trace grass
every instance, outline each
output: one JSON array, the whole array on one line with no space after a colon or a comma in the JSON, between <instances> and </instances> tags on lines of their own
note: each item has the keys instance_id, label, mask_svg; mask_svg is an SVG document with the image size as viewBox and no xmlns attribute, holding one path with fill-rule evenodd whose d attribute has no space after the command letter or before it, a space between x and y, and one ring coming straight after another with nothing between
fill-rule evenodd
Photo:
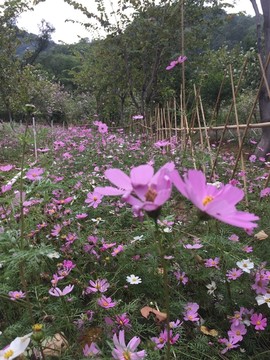
<instances>
[{"instance_id":1,"label":"grass","mask_svg":"<svg viewBox=\"0 0 270 360\"><path fill-rule=\"evenodd\" d=\"M101 359L112 359L113 335L124 329L127 342L135 336L142 339L137 351L146 350L146 359L267 359L269 355L269 325L262 331L256 331L253 325L246 326L251 314L246 313L244 321L247 332L238 343L238 347L221 355L224 346L219 339L227 338L231 325L231 319L242 307L268 318L270 310L266 304L259 306L255 299L258 294L251 288L262 268L267 273L269 254L268 239L260 240L240 229L212 220L199 220L197 210L175 188L170 200L163 205L158 230L152 219L145 214L141 220L133 216L131 207L121 202L119 197L104 197L96 208L85 203L88 193L93 193L95 187L110 185L103 174L107 168L119 168L128 174L132 167L151 162L157 170L168 161L174 161L179 173L193 165L189 149L183 154L180 144L172 140L170 145L164 149L157 148L152 140L143 136L116 132L100 133L96 126L86 127L55 128L39 127L37 135L38 159L35 161L32 129L30 127L24 137L24 127L16 127L14 132L6 124L1 133L1 151L0 165L13 164L11 171L0 171L1 185L5 185L21 171L21 161L23 154L25 158L22 175L15 181L10 190L0 194L0 272L1 288L0 321L2 333L0 343L1 349L15 338L31 332L34 324L43 324L41 340L31 340L26 358L40 358L83 359L83 349L86 344L96 343L102 353L96 356ZM260 192L263 188L269 169L247 161L248 207L242 202L240 208L260 216L259 226L254 233L263 230L269 235L269 198L260 199ZM159 339L161 333L166 327L166 321L160 321L152 311L146 319L141 313L141 309L146 306L170 315L170 320L182 324L172 329L173 336L179 335L177 341L169 346L165 343L157 351L153 338ZM236 154L230 152L228 148L220 156L216 171L218 180L228 183ZM227 272L243 259L250 259L255 265L250 273L243 273L239 279L228 281ZM207 175L210 171L210 155L196 146L196 163L199 168L204 166ZM52 287L53 274L60 276L57 286L62 290L67 286L74 286L72 291L64 296L55 297L48 292ZM94 281L106 279L110 286L105 293L95 292L88 293L89 281ZM197 322L184 320L186 303L195 303L199 305ZM55 334L62 334L66 344L53 352L47 351L48 343ZM27 180L26 174L31 167L44 169L41 180L36 181ZM97 304L102 295L117 303L112 308L104 308ZM132 285L125 280L131 274L138 276L143 282ZM21 291L26 296L11 301L9 291ZM206 260L219 257L218 267L205 267ZM204 246L196 250L188 249L183 245L199 243ZM236 178L238 187L243 188L243 177L239 170ZM43 350L43 354L30 355L34 348ZM228 239L233 233L239 237L239 241L235 242ZM179 273L189 278L185 285L179 277ZM212 294L207 287L213 281L215 285ZM243 250L245 246L252 247L252 252L247 253ZM119 321L119 316L124 314L125 321ZM268 290L268 279L263 289ZM169 305L166 301L166 287ZM66 264L72 264L72 270Z\"/></svg>"}]
</instances>

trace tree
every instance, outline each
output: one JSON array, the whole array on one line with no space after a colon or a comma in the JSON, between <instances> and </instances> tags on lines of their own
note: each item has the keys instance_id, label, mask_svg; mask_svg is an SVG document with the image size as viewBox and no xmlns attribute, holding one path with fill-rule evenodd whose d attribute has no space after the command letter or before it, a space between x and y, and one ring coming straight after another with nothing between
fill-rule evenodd
<instances>
[{"instance_id":1,"label":"tree","mask_svg":"<svg viewBox=\"0 0 270 360\"><path fill-rule=\"evenodd\" d=\"M258 6L256 0L250 0L253 6L256 15L257 23L257 30L258 52L262 59L264 65L266 66L268 59L270 55L270 0L260 0L261 5L263 13L263 24L264 46L262 46L261 35L261 18L259 13ZM269 87L270 83L270 65L268 65L266 71L266 80L267 84L264 83L260 91L259 98L259 106L260 112L261 122L270 122L270 100L268 92ZM267 153L270 153L270 127L266 127L262 129L262 135L256 149L255 154L258 157L265 157Z\"/></svg>"},{"instance_id":2,"label":"tree","mask_svg":"<svg viewBox=\"0 0 270 360\"><path fill-rule=\"evenodd\" d=\"M8 115L10 122L12 121L12 98L16 96L20 79L20 61L16 53L18 45L18 30L16 26L16 19L24 10L29 9L27 2L16 0L5 1L3 5L0 5L0 75L0 100L1 100L5 111Z\"/></svg>"}]
</instances>

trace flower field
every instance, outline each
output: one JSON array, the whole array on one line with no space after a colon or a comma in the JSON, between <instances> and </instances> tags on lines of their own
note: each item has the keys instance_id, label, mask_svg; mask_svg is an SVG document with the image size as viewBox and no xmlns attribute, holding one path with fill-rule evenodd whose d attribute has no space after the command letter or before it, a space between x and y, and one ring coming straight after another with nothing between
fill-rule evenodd
<instances>
[{"instance_id":1,"label":"flower field","mask_svg":"<svg viewBox=\"0 0 270 360\"><path fill-rule=\"evenodd\" d=\"M245 170L240 169L231 177L237 154L229 151L230 143L220 154L211 179L211 160L215 156L217 144L211 143L211 152L195 145L195 155L190 149L190 143L182 144L176 137L158 142L143 134L126 134L123 129L111 129L97 119L86 126L52 127L38 126L36 138L32 126L17 127L13 130L6 124L0 124L0 276L1 280L0 327L0 359L55 359L76 360L88 358L129 360L144 359L270 359L270 314L269 177L269 167L265 159L255 159L252 153L256 142L251 138L245 149Z\"/></svg>"}]
</instances>

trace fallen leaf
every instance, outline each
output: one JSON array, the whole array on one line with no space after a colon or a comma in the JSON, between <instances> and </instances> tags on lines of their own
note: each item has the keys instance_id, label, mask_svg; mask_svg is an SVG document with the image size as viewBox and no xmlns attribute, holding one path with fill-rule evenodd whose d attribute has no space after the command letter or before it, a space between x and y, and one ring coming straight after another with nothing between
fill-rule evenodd
<instances>
[{"instance_id":1,"label":"fallen leaf","mask_svg":"<svg viewBox=\"0 0 270 360\"><path fill-rule=\"evenodd\" d=\"M267 237L268 239L268 235L262 230L260 231L256 234L254 236L257 240L261 241L266 239Z\"/></svg>"},{"instance_id":2,"label":"fallen leaf","mask_svg":"<svg viewBox=\"0 0 270 360\"><path fill-rule=\"evenodd\" d=\"M215 337L218 336L218 331L214 329L211 329L211 330L205 326L200 326L200 330L203 334Z\"/></svg>"},{"instance_id":3,"label":"fallen leaf","mask_svg":"<svg viewBox=\"0 0 270 360\"><path fill-rule=\"evenodd\" d=\"M91 344L93 342L97 342L101 340L102 336L102 328L98 327L90 327L84 331L82 335L79 339L79 342L82 347L84 347L87 343L88 345Z\"/></svg>"},{"instance_id":4,"label":"fallen leaf","mask_svg":"<svg viewBox=\"0 0 270 360\"><path fill-rule=\"evenodd\" d=\"M44 355L49 356L56 357L60 357L63 351L68 348L68 343L63 333L56 333L54 336L47 339L43 342L43 351Z\"/></svg>"},{"instance_id":5,"label":"fallen leaf","mask_svg":"<svg viewBox=\"0 0 270 360\"><path fill-rule=\"evenodd\" d=\"M167 316L167 314L163 312L161 312L151 307L147 306L146 306L141 309L141 313L143 317L148 318L150 314L151 313L155 314L158 321L161 322L166 320Z\"/></svg>"}]
</instances>

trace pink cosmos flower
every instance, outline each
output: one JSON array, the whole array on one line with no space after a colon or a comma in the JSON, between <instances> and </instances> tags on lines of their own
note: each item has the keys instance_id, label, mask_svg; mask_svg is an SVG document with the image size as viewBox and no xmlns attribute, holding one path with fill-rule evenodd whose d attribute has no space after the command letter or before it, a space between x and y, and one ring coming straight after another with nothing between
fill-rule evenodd
<instances>
[{"instance_id":1,"label":"pink cosmos flower","mask_svg":"<svg viewBox=\"0 0 270 360\"><path fill-rule=\"evenodd\" d=\"M180 284L180 282L184 285L186 285L188 281L188 277L187 277L185 272L175 271L174 274L177 280L178 280L178 284Z\"/></svg>"},{"instance_id":2,"label":"pink cosmos flower","mask_svg":"<svg viewBox=\"0 0 270 360\"><path fill-rule=\"evenodd\" d=\"M243 339L243 334L244 336L247 332L247 330L243 323L242 325L241 323L237 324L232 323L231 328L228 332L229 337L232 337L238 339L237 341L242 341Z\"/></svg>"},{"instance_id":3,"label":"pink cosmos flower","mask_svg":"<svg viewBox=\"0 0 270 360\"><path fill-rule=\"evenodd\" d=\"M41 176L44 172L45 171L41 168L32 168L34 169L30 169L26 174L26 178L29 180L33 181L37 181L42 179L42 176Z\"/></svg>"},{"instance_id":4,"label":"pink cosmos flower","mask_svg":"<svg viewBox=\"0 0 270 360\"><path fill-rule=\"evenodd\" d=\"M98 302L97 300L98 305L106 309L112 308L112 307L116 306L117 302L113 302L111 298L109 297L107 298L103 295L99 300L98 298Z\"/></svg>"},{"instance_id":5,"label":"pink cosmos flower","mask_svg":"<svg viewBox=\"0 0 270 360\"><path fill-rule=\"evenodd\" d=\"M270 187L268 187L266 188L262 190L261 189L260 196L261 197L265 197L270 195Z\"/></svg>"},{"instance_id":6,"label":"pink cosmos flower","mask_svg":"<svg viewBox=\"0 0 270 360\"><path fill-rule=\"evenodd\" d=\"M82 219L84 219L89 216L85 213L81 213L76 215L76 219L79 219L77 220Z\"/></svg>"},{"instance_id":7,"label":"pink cosmos flower","mask_svg":"<svg viewBox=\"0 0 270 360\"><path fill-rule=\"evenodd\" d=\"M107 280L105 279L99 280L101 279L98 279L95 281L90 280L89 282L90 286L87 287L86 292L87 294L92 293L100 292L103 293L107 291L107 290L110 286Z\"/></svg>"},{"instance_id":8,"label":"pink cosmos flower","mask_svg":"<svg viewBox=\"0 0 270 360\"><path fill-rule=\"evenodd\" d=\"M239 236L235 235L237 234L233 234L228 238L230 241L237 242L239 241Z\"/></svg>"},{"instance_id":9,"label":"pink cosmos flower","mask_svg":"<svg viewBox=\"0 0 270 360\"><path fill-rule=\"evenodd\" d=\"M8 294L10 298L10 300L11 300L15 301L21 299L26 297L24 296L26 296L24 292L20 291L10 291Z\"/></svg>"},{"instance_id":10,"label":"pink cosmos flower","mask_svg":"<svg viewBox=\"0 0 270 360\"><path fill-rule=\"evenodd\" d=\"M228 273L227 271L226 275L229 280L235 280L240 277L243 273L244 272L240 269L232 268L234 269L228 270Z\"/></svg>"},{"instance_id":11,"label":"pink cosmos flower","mask_svg":"<svg viewBox=\"0 0 270 360\"><path fill-rule=\"evenodd\" d=\"M156 349L161 349L167 344L168 340L168 331L169 330L165 329L160 333L159 337L152 337L151 339L156 345ZM174 337L171 329L169 332L169 341L171 345L172 345L177 342L180 336L180 334L176 334Z\"/></svg>"},{"instance_id":12,"label":"pink cosmos flower","mask_svg":"<svg viewBox=\"0 0 270 360\"><path fill-rule=\"evenodd\" d=\"M131 117L133 118L131 119L136 120L141 120L145 117L142 115L135 115Z\"/></svg>"},{"instance_id":13,"label":"pink cosmos flower","mask_svg":"<svg viewBox=\"0 0 270 360\"><path fill-rule=\"evenodd\" d=\"M62 226L58 224L56 224L51 232L51 235L57 237L59 235L62 228Z\"/></svg>"},{"instance_id":14,"label":"pink cosmos flower","mask_svg":"<svg viewBox=\"0 0 270 360\"><path fill-rule=\"evenodd\" d=\"M96 343L92 341L90 345L86 344L83 349L83 355L86 357L94 357L99 354L101 353L101 352Z\"/></svg>"},{"instance_id":15,"label":"pink cosmos flower","mask_svg":"<svg viewBox=\"0 0 270 360\"><path fill-rule=\"evenodd\" d=\"M129 328L131 327L130 320L127 314L125 313L118 315L115 316L115 321L118 326L118 327L122 327L122 328L124 327Z\"/></svg>"},{"instance_id":16,"label":"pink cosmos flower","mask_svg":"<svg viewBox=\"0 0 270 360\"><path fill-rule=\"evenodd\" d=\"M62 264L63 268L69 271L70 271L74 268L76 267L76 263L75 265L72 260L64 260Z\"/></svg>"},{"instance_id":17,"label":"pink cosmos flower","mask_svg":"<svg viewBox=\"0 0 270 360\"><path fill-rule=\"evenodd\" d=\"M238 339L233 337L229 337L229 339L221 339L220 342L224 344L225 346L226 344L226 348L221 351L221 354L225 354L227 351L240 346L241 345L237 344L239 340Z\"/></svg>"},{"instance_id":18,"label":"pink cosmos flower","mask_svg":"<svg viewBox=\"0 0 270 360\"><path fill-rule=\"evenodd\" d=\"M191 311L186 311L184 314L184 320L186 321L190 321L195 322L200 320L200 318L197 312Z\"/></svg>"},{"instance_id":19,"label":"pink cosmos flower","mask_svg":"<svg viewBox=\"0 0 270 360\"><path fill-rule=\"evenodd\" d=\"M102 202L101 200L103 196L103 195L100 194L96 192L90 193L90 191L87 195L87 200L86 198L85 203L89 204L88 206L90 207L97 208L100 203Z\"/></svg>"},{"instance_id":20,"label":"pink cosmos flower","mask_svg":"<svg viewBox=\"0 0 270 360\"><path fill-rule=\"evenodd\" d=\"M6 165L0 166L0 171L7 172L8 172L13 169L14 166L10 164Z\"/></svg>"},{"instance_id":21,"label":"pink cosmos flower","mask_svg":"<svg viewBox=\"0 0 270 360\"><path fill-rule=\"evenodd\" d=\"M166 70L170 70L174 68L177 64L180 64L186 61L187 59L187 57L185 56L179 56L178 59L171 61L169 65L166 68Z\"/></svg>"},{"instance_id":22,"label":"pink cosmos flower","mask_svg":"<svg viewBox=\"0 0 270 360\"><path fill-rule=\"evenodd\" d=\"M121 245L119 245L115 248L113 250L111 255L114 257L119 254L119 253L124 251L124 246L120 244Z\"/></svg>"},{"instance_id":23,"label":"pink cosmos flower","mask_svg":"<svg viewBox=\"0 0 270 360\"><path fill-rule=\"evenodd\" d=\"M58 297L64 296L68 294L73 291L74 285L69 285L67 286L62 290L60 288L56 287L54 287L49 290L49 294L53 296Z\"/></svg>"},{"instance_id":24,"label":"pink cosmos flower","mask_svg":"<svg viewBox=\"0 0 270 360\"><path fill-rule=\"evenodd\" d=\"M243 247L242 250L247 253L249 253L253 252L253 248L254 247L250 246L247 245Z\"/></svg>"},{"instance_id":25,"label":"pink cosmos flower","mask_svg":"<svg viewBox=\"0 0 270 360\"><path fill-rule=\"evenodd\" d=\"M61 280L65 277L61 276L56 275L58 274L53 274L53 279L51 281L52 286L55 287L57 286L59 280Z\"/></svg>"},{"instance_id":26,"label":"pink cosmos flower","mask_svg":"<svg viewBox=\"0 0 270 360\"><path fill-rule=\"evenodd\" d=\"M218 267L220 259L221 258L216 257L215 259L209 258L211 259L206 259L205 262L205 267L214 267L218 269L219 269L219 265Z\"/></svg>"},{"instance_id":27,"label":"pink cosmos flower","mask_svg":"<svg viewBox=\"0 0 270 360\"><path fill-rule=\"evenodd\" d=\"M1 192L4 193L10 190L11 190L12 186L11 184L9 184L1 186Z\"/></svg>"},{"instance_id":28,"label":"pink cosmos flower","mask_svg":"<svg viewBox=\"0 0 270 360\"><path fill-rule=\"evenodd\" d=\"M103 195L122 195L122 201L126 202L131 205L134 211L139 216L142 209L143 210L150 212L157 210L168 200L171 194L172 188L170 177L168 175L174 168L173 162L165 164L154 176L154 170L152 166L147 164L138 166L133 168L130 173L130 177L129 177L119 169L110 169L105 172L105 176L118 188L109 186L105 187L97 187L95 191Z\"/></svg>"},{"instance_id":29,"label":"pink cosmos flower","mask_svg":"<svg viewBox=\"0 0 270 360\"><path fill-rule=\"evenodd\" d=\"M260 312L259 314L255 313L251 316L251 324L255 326L255 330L265 330L265 329L267 325L267 318L263 318L263 316Z\"/></svg>"},{"instance_id":30,"label":"pink cosmos flower","mask_svg":"<svg viewBox=\"0 0 270 360\"><path fill-rule=\"evenodd\" d=\"M106 133L108 132L108 127L105 123L99 122L98 127L98 132L103 133L101 134Z\"/></svg>"},{"instance_id":31,"label":"pink cosmos flower","mask_svg":"<svg viewBox=\"0 0 270 360\"><path fill-rule=\"evenodd\" d=\"M140 351L136 351L136 350L140 343L140 338L135 336L131 339L127 345L126 346L125 339L125 334L124 330L120 330L119 335L118 339L116 334L114 334L113 338L113 342L115 347L112 352L112 355L114 359L121 360L128 359L133 360L137 360L144 359L146 356L146 351L144 350Z\"/></svg>"},{"instance_id":32,"label":"pink cosmos flower","mask_svg":"<svg viewBox=\"0 0 270 360\"><path fill-rule=\"evenodd\" d=\"M54 198L54 202L58 205L62 205L67 204L73 201L74 198L72 197L67 197L67 198L59 200L55 199Z\"/></svg>"},{"instance_id":33,"label":"pink cosmos flower","mask_svg":"<svg viewBox=\"0 0 270 360\"><path fill-rule=\"evenodd\" d=\"M189 170L185 176L182 178L176 170L170 173L170 177L173 183L182 195L188 199L199 209L203 212L221 221L231 225L246 229L252 229L258 225L253 222L260 218L253 214L236 210L235 205L242 200L244 196L244 192L240 189L229 184L225 185L221 184L218 189L216 186L207 184L205 175L201 171L195 170Z\"/></svg>"}]
</instances>

